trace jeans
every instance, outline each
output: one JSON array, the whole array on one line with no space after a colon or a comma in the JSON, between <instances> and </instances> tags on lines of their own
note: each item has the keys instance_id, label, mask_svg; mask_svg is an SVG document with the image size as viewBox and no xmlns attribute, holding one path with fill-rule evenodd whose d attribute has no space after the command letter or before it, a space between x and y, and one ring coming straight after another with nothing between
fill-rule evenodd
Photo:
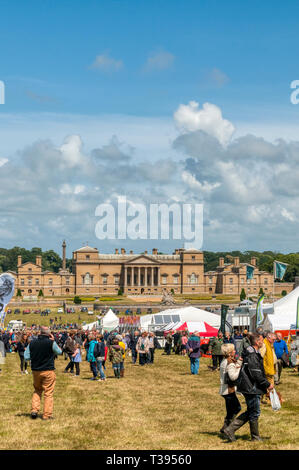
<instances>
[{"instance_id":1,"label":"jeans","mask_svg":"<svg viewBox=\"0 0 299 470\"><path fill-rule=\"evenodd\" d=\"M103 379L107 378L105 376L105 375L103 367L103 361L101 360L97 360L97 369L100 374L100 378Z\"/></svg>"},{"instance_id":2,"label":"jeans","mask_svg":"<svg viewBox=\"0 0 299 470\"><path fill-rule=\"evenodd\" d=\"M66 367L65 370L66 371L68 371L70 369L72 373L74 368L74 363L72 359L72 353L68 353L69 361L69 362Z\"/></svg>"},{"instance_id":3,"label":"jeans","mask_svg":"<svg viewBox=\"0 0 299 470\"><path fill-rule=\"evenodd\" d=\"M276 368L275 380L275 384L278 384L280 382L281 374L283 366L283 362L282 359L278 359L277 361Z\"/></svg>"},{"instance_id":4,"label":"jeans","mask_svg":"<svg viewBox=\"0 0 299 470\"><path fill-rule=\"evenodd\" d=\"M196 358L190 357L190 362L191 374L197 375L199 370L199 358Z\"/></svg>"},{"instance_id":5,"label":"jeans","mask_svg":"<svg viewBox=\"0 0 299 470\"><path fill-rule=\"evenodd\" d=\"M231 394L223 395L224 400L225 398L226 410L227 414L225 419L227 420L231 420L234 416L238 414L241 409L241 406L239 401L236 395L236 393L229 393Z\"/></svg>"},{"instance_id":6,"label":"jeans","mask_svg":"<svg viewBox=\"0 0 299 470\"><path fill-rule=\"evenodd\" d=\"M97 363L95 362L90 362L90 370L92 371L94 379L95 378L96 378L98 374L97 371Z\"/></svg>"},{"instance_id":7,"label":"jeans","mask_svg":"<svg viewBox=\"0 0 299 470\"><path fill-rule=\"evenodd\" d=\"M132 354L132 363L135 364L137 360L137 353L136 349L133 349L131 350Z\"/></svg>"},{"instance_id":8,"label":"jeans","mask_svg":"<svg viewBox=\"0 0 299 470\"><path fill-rule=\"evenodd\" d=\"M27 370L27 361L24 360L24 356L23 354L19 354L20 359L20 363L21 371L23 372L24 369Z\"/></svg>"},{"instance_id":9,"label":"jeans","mask_svg":"<svg viewBox=\"0 0 299 470\"><path fill-rule=\"evenodd\" d=\"M145 363L146 365L147 355L146 353L139 353L139 364L143 366Z\"/></svg>"},{"instance_id":10,"label":"jeans","mask_svg":"<svg viewBox=\"0 0 299 470\"><path fill-rule=\"evenodd\" d=\"M113 363L112 366L114 370L115 371L116 371L120 372L121 368L121 363Z\"/></svg>"},{"instance_id":11,"label":"jeans","mask_svg":"<svg viewBox=\"0 0 299 470\"><path fill-rule=\"evenodd\" d=\"M249 421L255 421L259 418L260 414L260 404L261 396L259 395L255 395L243 394L247 405L247 411L249 419Z\"/></svg>"},{"instance_id":12,"label":"jeans","mask_svg":"<svg viewBox=\"0 0 299 470\"><path fill-rule=\"evenodd\" d=\"M154 355L155 349L153 348L149 348L149 356L148 354L149 361L147 362L152 363L154 362Z\"/></svg>"}]
</instances>

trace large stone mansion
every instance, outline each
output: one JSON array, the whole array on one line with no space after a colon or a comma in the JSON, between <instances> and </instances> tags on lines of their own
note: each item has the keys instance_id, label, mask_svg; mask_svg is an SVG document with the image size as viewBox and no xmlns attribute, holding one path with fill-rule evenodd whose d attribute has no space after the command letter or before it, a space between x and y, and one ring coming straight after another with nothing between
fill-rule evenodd
<instances>
[{"instance_id":1,"label":"large stone mansion","mask_svg":"<svg viewBox=\"0 0 299 470\"><path fill-rule=\"evenodd\" d=\"M142 294L147 295L161 294L164 288L177 294L200 294L205 295L224 294L239 295L243 287L248 295L258 295L261 287L269 295L273 293L273 276L268 272L260 271L256 264L256 258L252 258L250 265L254 267L253 279L246 281L246 263L240 263L239 258L235 257L232 264L224 264L224 258L219 258L219 264L215 271L204 272L204 256L203 251L178 249L172 254L158 254L158 249L153 249L151 253L134 254L131 250L128 254L124 249L116 249L114 254L101 254L97 248L85 246L73 252L72 261L72 272L66 268L66 245L65 240L62 245L62 266L58 273L42 270L42 257L37 255L35 263L30 262L22 263L22 257L18 257L17 272L9 271L15 278L15 294L19 288L23 296L37 296L41 289L44 296L68 296L79 295L92 296L118 294L119 290L128 295ZM289 291L293 288L292 284L283 283L279 286Z\"/></svg>"}]
</instances>

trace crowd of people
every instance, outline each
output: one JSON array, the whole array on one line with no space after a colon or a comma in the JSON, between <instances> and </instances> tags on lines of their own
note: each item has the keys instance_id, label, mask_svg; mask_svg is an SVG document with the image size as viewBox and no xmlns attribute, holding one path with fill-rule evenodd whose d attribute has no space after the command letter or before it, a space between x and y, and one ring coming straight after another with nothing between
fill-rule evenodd
<instances>
[{"instance_id":1,"label":"crowd of people","mask_svg":"<svg viewBox=\"0 0 299 470\"><path fill-rule=\"evenodd\" d=\"M225 399L226 415L220 433L231 441L235 440L235 433L240 427L249 422L252 440L261 440L259 433L258 422L261 410L260 403L270 404L269 393L281 382L282 368L290 365L290 352L287 344L283 339L281 333L264 332L259 329L254 333L250 333L246 330L232 334L218 330L218 335L202 344L199 331L191 334L187 331L170 331L166 334L164 354L168 356L173 353L189 357L191 375L198 375L201 355L210 355L212 359L209 368L211 372L220 371L220 395ZM64 373L70 373L73 378L80 376L80 363L84 360L88 362L92 381L105 381L107 377L107 361L111 363L115 378L119 379L125 377L125 362L129 357L133 365L146 366L154 363L155 351L160 346L155 333L137 330L121 334L117 331L104 331L102 335L98 330L86 331L79 329L53 331L44 326L15 333L0 330L0 356L1 358L1 346L5 353L14 352L19 355L21 374L28 374L29 363L33 376L34 393L32 397L31 416L34 420L39 412L42 393L44 393L44 402L43 419L53 419L53 397L56 380L54 362L58 355L63 355L66 362ZM241 408L237 393L241 393L245 399L247 410L240 414Z\"/></svg>"}]
</instances>

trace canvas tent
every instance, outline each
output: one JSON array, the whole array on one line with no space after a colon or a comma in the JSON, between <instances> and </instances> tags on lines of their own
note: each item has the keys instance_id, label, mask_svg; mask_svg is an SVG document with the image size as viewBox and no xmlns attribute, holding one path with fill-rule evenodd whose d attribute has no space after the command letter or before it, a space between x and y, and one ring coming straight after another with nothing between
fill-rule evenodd
<instances>
[{"instance_id":1,"label":"canvas tent","mask_svg":"<svg viewBox=\"0 0 299 470\"><path fill-rule=\"evenodd\" d=\"M299 294L299 287L297 287L287 295L274 303L274 313L268 316L273 328L273 331L280 330L284 330L295 329L297 306Z\"/></svg>"},{"instance_id":2,"label":"canvas tent","mask_svg":"<svg viewBox=\"0 0 299 470\"><path fill-rule=\"evenodd\" d=\"M174 324L178 322L206 322L211 326L215 328L220 328L220 315L215 314L195 307L190 306L188 307L167 309L155 314L147 315L140 318L140 324L142 329L147 330L151 324L151 326L157 326L161 325L165 326L172 322Z\"/></svg>"},{"instance_id":3,"label":"canvas tent","mask_svg":"<svg viewBox=\"0 0 299 470\"><path fill-rule=\"evenodd\" d=\"M101 326L103 330L111 331L115 329L119 326L119 320L118 318L110 308L109 310L104 316L101 320Z\"/></svg>"},{"instance_id":4,"label":"canvas tent","mask_svg":"<svg viewBox=\"0 0 299 470\"><path fill-rule=\"evenodd\" d=\"M99 324L98 321L96 321L91 323L90 323L83 326L83 329L84 331L88 330L92 330L94 328L98 328Z\"/></svg>"}]
</instances>

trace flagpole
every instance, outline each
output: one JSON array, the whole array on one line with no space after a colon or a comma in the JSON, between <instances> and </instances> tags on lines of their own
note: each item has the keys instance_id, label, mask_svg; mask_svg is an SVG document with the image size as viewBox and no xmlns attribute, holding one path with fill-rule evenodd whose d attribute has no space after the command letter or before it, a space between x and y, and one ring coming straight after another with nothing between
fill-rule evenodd
<instances>
[{"instance_id":1,"label":"flagpole","mask_svg":"<svg viewBox=\"0 0 299 470\"><path fill-rule=\"evenodd\" d=\"M274 299L275 283L275 260L273 263L273 289L272 296L273 306L274 304Z\"/></svg>"}]
</instances>

